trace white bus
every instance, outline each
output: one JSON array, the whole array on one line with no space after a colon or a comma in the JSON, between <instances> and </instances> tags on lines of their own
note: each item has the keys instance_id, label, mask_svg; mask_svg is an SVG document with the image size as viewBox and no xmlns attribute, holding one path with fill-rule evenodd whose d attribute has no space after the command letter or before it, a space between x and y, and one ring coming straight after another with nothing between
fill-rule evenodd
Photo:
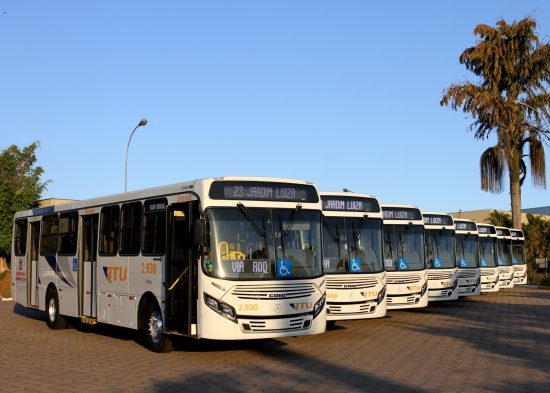
<instances>
[{"instance_id":1,"label":"white bus","mask_svg":"<svg viewBox=\"0 0 550 393\"><path fill-rule=\"evenodd\" d=\"M347 192L337 192L329 193L321 192L323 211L323 253L326 281L327 325L332 325L338 320L382 317L386 315L386 275L383 264L382 249L382 214L379 202L376 198L367 195Z\"/></svg>"},{"instance_id":2,"label":"white bus","mask_svg":"<svg viewBox=\"0 0 550 393\"><path fill-rule=\"evenodd\" d=\"M387 274L386 278L387 306L388 310L393 309L426 307L428 303L428 273L426 268L424 252L424 223L420 210L414 206L382 204L384 222L383 226L384 264Z\"/></svg>"},{"instance_id":3,"label":"white bus","mask_svg":"<svg viewBox=\"0 0 550 393\"><path fill-rule=\"evenodd\" d=\"M496 230L495 226L488 224L481 224L477 224L479 239L480 264L481 272L481 293L495 292L499 292L499 271L498 262L497 239Z\"/></svg>"},{"instance_id":4,"label":"white bus","mask_svg":"<svg viewBox=\"0 0 550 393\"><path fill-rule=\"evenodd\" d=\"M512 263L514 267L514 285L527 284L527 270L525 250L525 240L524 235L522 230L516 229L510 229L510 233L512 240Z\"/></svg>"},{"instance_id":5,"label":"white bus","mask_svg":"<svg viewBox=\"0 0 550 393\"><path fill-rule=\"evenodd\" d=\"M428 269L428 287L429 301L435 301L454 300L458 299L458 271L455 254L455 228L453 218L450 214L429 212L422 212L425 228L426 262Z\"/></svg>"},{"instance_id":6,"label":"white bus","mask_svg":"<svg viewBox=\"0 0 550 393\"><path fill-rule=\"evenodd\" d=\"M15 301L24 306L47 311L46 324L53 329L65 328L68 317L78 318L86 324L104 323L140 330L150 350L161 352L170 350L173 335L213 339L235 340L304 335L324 332L326 325L325 296L325 277L322 265L321 204L316 187L310 183L285 179L250 177L227 177L205 179L16 213L14 221L12 288Z\"/></svg>"},{"instance_id":7,"label":"white bus","mask_svg":"<svg viewBox=\"0 0 550 393\"><path fill-rule=\"evenodd\" d=\"M481 295L481 271L479 265L479 250L477 225L474 221L465 219L455 219L456 241L456 255L458 268L459 286L459 297Z\"/></svg>"},{"instance_id":8,"label":"white bus","mask_svg":"<svg viewBox=\"0 0 550 393\"><path fill-rule=\"evenodd\" d=\"M496 227L498 255L499 275L499 281L500 289L505 288L514 288L514 266L512 260L512 239L509 228L503 227Z\"/></svg>"}]
</instances>

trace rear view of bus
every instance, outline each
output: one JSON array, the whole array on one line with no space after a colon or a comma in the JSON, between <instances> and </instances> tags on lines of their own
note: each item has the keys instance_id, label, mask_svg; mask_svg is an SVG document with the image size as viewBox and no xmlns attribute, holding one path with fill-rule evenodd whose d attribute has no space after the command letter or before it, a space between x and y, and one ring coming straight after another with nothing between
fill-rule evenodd
<instances>
[{"instance_id":1,"label":"rear view of bus","mask_svg":"<svg viewBox=\"0 0 550 393\"><path fill-rule=\"evenodd\" d=\"M496 227L498 256L499 274L499 281L500 289L505 288L514 288L514 267L512 261L512 239L509 228L503 227Z\"/></svg>"},{"instance_id":2,"label":"rear view of bus","mask_svg":"<svg viewBox=\"0 0 550 393\"><path fill-rule=\"evenodd\" d=\"M323 236L324 266L326 275L327 301L327 320L330 327L336 320L371 318L383 317L386 313L386 299L385 295L386 275L383 264L382 255L382 214L379 202L376 198L367 195L345 192L335 192L333 193L321 193L323 209Z\"/></svg>"},{"instance_id":3,"label":"rear view of bus","mask_svg":"<svg viewBox=\"0 0 550 393\"><path fill-rule=\"evenodd\" d=\"M498 263L497 240L496 230L495 226L488 224L477 224L479 237L480 266L481 270L481 293L498 292L499 290L499 270Z\"/></svg>"},{"instance_id":4,"label":"rear view of bus","mask_svg":"<svg viewBox=\"0 0 550 393\"><path fill-rule=\"evenodd\" d=\"M514 285L521 285L527 284L527 269L525 251L525 240L524 235L522 230L516 229L510 229L510 232L512 240L512 263L514 267Z\"/></svg>"},{"instance_id":5,"label":"rear view of bus","mask_svg":"<svg viewBox=\"0 0 550 393\"><path fill-rule=\"evenodd\" d=\"M424 251L424 226L422 214L418 208L413 206L382 204L384 222L383 229L384 265L387 272L386 280L387 302L387 309L417 308L426 307L428 303L428 275L425 262Z\"/></svg>"},{"instance_id":6,"label":"rear view of bus","mask_svg":"<svg viewBox=\"0 0 550 393\"><path fill-rule=\"evenodd\" d=\"M442 213L423 212L424 223L425 227L426 261L428 269L428 285L429 301L435 301L454 300L458 299L458 272L455 255L455 229L453 219L451 215Z\"/></svg>"},{"instance_id":7,"label":"rear view of bus","mask_svg":"<svg viewBox=\"0 0 550 393\"><path fill-rule=\"evenodd\" d=\"M479 265L478 231L476 223L472 220L460 219L455 219L456 241L456 255L458 268L459 286L459 297L481 295L481 273Z\"/></svg>"}]
</instances>

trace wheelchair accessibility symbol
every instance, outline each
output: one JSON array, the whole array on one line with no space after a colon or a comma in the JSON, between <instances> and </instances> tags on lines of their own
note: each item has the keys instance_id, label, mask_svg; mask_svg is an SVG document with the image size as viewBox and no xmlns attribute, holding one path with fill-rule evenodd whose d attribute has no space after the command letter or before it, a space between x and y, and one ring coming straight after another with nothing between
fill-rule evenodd
<instances>
[{"instance_id":1,"label":"wheelchair accessibility symbol","mask_svg":"<svg viewBox=\"0 0 550 393\"><path fill-rule=\"evenodd\" d=\"M362 271L361 262L361 258L351 258L350 261L350 271L353 272L360 272Z\"/></svg>"},{"instance_id":2,"label":"wheelchair accessibility symbol","mask_svg":"<svg viewBox=\"0 0 550 393\"><path fill-rule=\"evenodd\" d=\"M292 269L292 264L290 260L286 259L277 259L277 264L276 268L277 272L277 277L292 277L293 274Z\"/></svg>"},{"instance_id":3,"label":"wheelchair accessibility symbol","mask_svg":"<svg viewBox=\"0 0 550 393\"><path fill-rule=\"evenodd\" d=\"M518 264L518 259L517 257L513 257L512 262L514 265Z\"/></svg>"},{"instance_id":4,"label":"wheelchair accessibility symbol","mask_svg":"<svg viewBox=\"0 0 550 393\"><path fill-rule=\"evenodd\" d=\"M461 258L460 261L460 266L462 267L466 267L467 265L467 261L463 258Z\"/></svg>"},{"instance_id":5,"label":"wheelchair accessibility symbol","mask_svg":"<svg viewBox=\"0 0 550 393\"><path fill-rule=\"evenodd\" d=\"M439 257L435 257L433 262L434 268L441 268L442 266L441 258Z\"/></svg>"},{"instance_id":6,"label":"wheelchair accessibility symbol","mask_svg":"<svg viewBox=\"0 0 550 393\"><path fill-rule=\"evenodd\" d=\"M487 266L487 262L485 258L482 258L481 261L481 265L482 267L486 267Z\"/></svg>"},{"instance_id":7,"label":"wheelchair accessibility symbol","mask_svg":"<svg viewBox=\"0 0 550 393\"><path fill-rule=\"evenodd\" d=\"M399 258L398 265L398 270L408 270L409 268L408 264L408 260L405 258Z\"/></svg>"}]
</instances>

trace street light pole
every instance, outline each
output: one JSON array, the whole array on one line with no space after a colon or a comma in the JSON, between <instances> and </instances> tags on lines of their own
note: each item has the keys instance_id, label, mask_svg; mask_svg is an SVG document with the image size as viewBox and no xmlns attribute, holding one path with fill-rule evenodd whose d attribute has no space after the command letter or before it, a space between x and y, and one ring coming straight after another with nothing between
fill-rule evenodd
<instances>
[{"instance_id":1,"label":"street light pole","mask_svg":"<svg viewBox=\"0 0 550 393\"><path fill-rule=\"evenodd\" d=\"M126 152L125 165L125 187L124 192L127 192L127 168L128 156L128 152L130 144L132 137L135 132L140 126L144 126L148 123L146 119L142 119L139 123L133 130L128 141Z\"/></svg>"}]
</instances>

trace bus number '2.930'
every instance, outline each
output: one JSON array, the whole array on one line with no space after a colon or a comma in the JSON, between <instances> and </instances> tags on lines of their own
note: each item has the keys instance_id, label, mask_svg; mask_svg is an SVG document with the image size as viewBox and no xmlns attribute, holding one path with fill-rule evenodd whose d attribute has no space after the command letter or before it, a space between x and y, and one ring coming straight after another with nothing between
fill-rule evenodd
<instances>
[{"instance_id":1,"label":"bus number '2.930'","mask_svg":"<svg viewBox=\"0 0 550 393\"><path fill-rule=\"evenodd\" d=\"M157 270L157 265L154 263L141 263L141 273L144 274L155 274Z\"/></svg>"}]
</instances>

